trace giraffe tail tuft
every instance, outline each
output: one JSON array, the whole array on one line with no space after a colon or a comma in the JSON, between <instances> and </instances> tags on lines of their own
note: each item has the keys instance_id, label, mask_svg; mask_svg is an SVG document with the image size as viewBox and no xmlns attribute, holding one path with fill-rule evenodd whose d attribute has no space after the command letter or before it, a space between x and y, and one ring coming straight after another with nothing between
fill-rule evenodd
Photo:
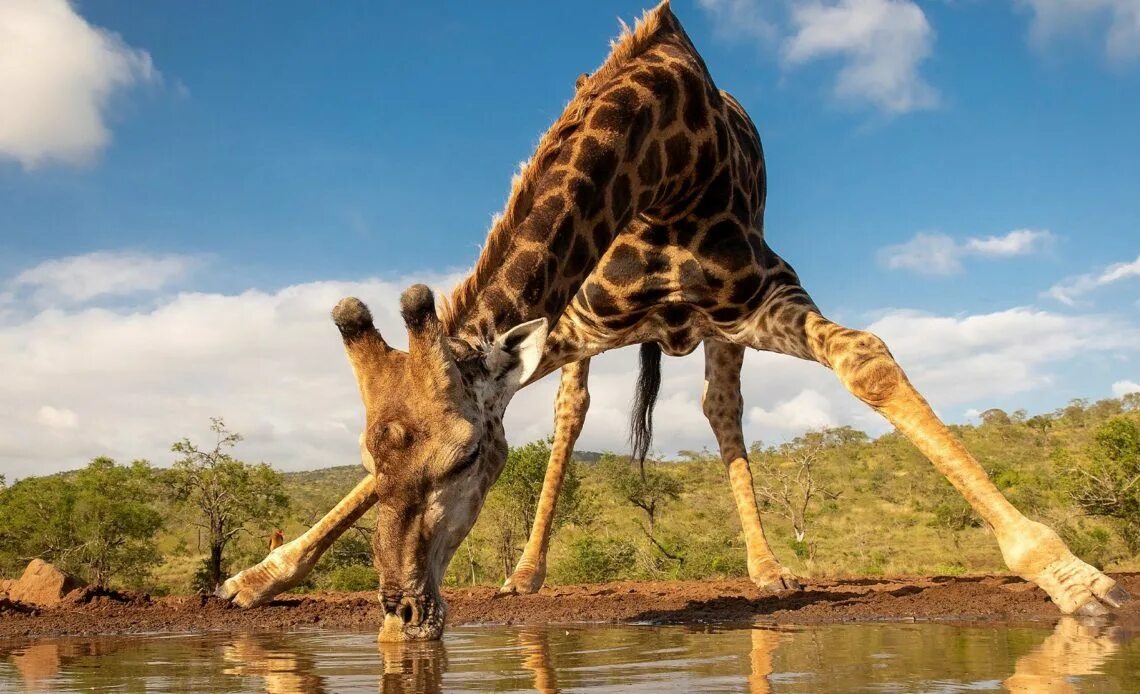
<instances>
[{"instance_id":1,"label":"giraffe tail tuft","mask_svg":"<svg viewBox=\"0 0 1140 694\"><path fill-rule=\"evenodd\" d=\"M632 450L632 458L638 462L643 479L644 477L644 464L652 442L653 426L653 410L659 393L661 381L661 361L662 351L660 345L654 342L647 342L640 345L639 361L640 365L632 409L630 429L630 442Z\"/></svg>"}]
</instances>

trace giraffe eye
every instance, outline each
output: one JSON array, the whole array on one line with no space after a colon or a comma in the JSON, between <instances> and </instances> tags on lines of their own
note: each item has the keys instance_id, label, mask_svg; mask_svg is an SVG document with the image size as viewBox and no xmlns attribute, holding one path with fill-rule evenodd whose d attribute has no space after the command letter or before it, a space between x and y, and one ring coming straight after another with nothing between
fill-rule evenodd
<instances>
[{"instance_id":1,"label":"giraffe eye","mask_svg":"<svg viewBox=\"0 0 1140 694\"><path fill-rule=\"evenodd\" d=\"M447 473L448 476L453 476L461 474L477 462L481 449L481 444L476 444L474 450L453 466Z\"/></svg>"}]
</instances>

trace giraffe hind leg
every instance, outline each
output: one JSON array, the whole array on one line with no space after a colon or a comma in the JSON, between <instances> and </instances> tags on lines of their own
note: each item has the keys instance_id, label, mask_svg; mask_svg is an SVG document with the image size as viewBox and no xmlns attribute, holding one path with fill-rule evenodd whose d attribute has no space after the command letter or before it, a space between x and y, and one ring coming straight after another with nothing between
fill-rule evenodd
<instances>
[{"instance_id":1,"label":"giraffe hind leg","mask_svg":"<svg viewBox=\"0 0 1140 694\"><path fill-rule=\"evenodd\" d=\"M934 464L993 530L1006 563L1013 572L1043 589L1063 613L1094 616L1107 613L1106 606L1119 607L1130 596L1112 579L1076 557L1053 530L1024 516L1003 496L980 465L939 418L913 386L882 340L871 333L842 327L821 316L808 299L770 310L767 326L787 344L775 344L758 334L752 346L809 358L833 369L847 390L884 416Z\"/></svg>"},{"instance_id":2,"label":"giraffe hind leg","mask_svg":"<svg viewBox=\"0 0 1140 694\"><path fill-rule=\"evenodd\" d=\"M711 340L705 340L705 388L702 398L702 408L716 436L722 459L725 465L746 543L749 578L765 592L802 589L800 583L790 571L781 565L772 552L765 538L754 492L753 479L745 447L742 426L743 404L740 385L740 375L744 351L744 346Z\"/></svg>"},{"instance_id":3,"label":"giraffe hind leg","mask_svg":"<svg viewBox=\"0 0 1140 694\"><path fill-rule=\"evenodd\" d=\"M514 570L501 587L500 593L536 593L544 583L547 569L547 556L558 496L572 455L574 445L581 431L589 405L588 380L589 358L566 364L563 368L555 408L555 436L530 536Z\"/></svg>"}]
</instances>

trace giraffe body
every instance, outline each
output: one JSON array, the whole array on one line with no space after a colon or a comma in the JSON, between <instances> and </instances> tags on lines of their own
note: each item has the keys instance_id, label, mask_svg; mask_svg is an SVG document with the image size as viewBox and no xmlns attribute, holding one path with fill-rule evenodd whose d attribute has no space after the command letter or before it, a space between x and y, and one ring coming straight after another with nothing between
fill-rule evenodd
<instances>
[{"instance_id":1,"label":"giraffe body","mask_svg":"<svg viewBox=\"0 0 1140 694\"><path fill-rule=\"evenodd\" d=\"M447 610L437 590L445 567L472 525L507 456L502 414L516 389L556 369L624 345L655 341L669 354L686 354L705 341L707 364L704 410L716 432L748 541L750 573L757 582L782 580L761 533L740 426L739 368L744 347L809 358L833 369L850 392L881 413L922 450L993 527L1009 568L1045 589L1064 612L1098 614L1128 598L1112 580L1076 558L1050 529L1026 519L1005 500L981 468L917 393L879 337L831 323L820 314L789 265L768 247L763 232L766 176L759 136L737 101L717 89L694 46L665 1L616 42L603 66L579 81L576 94L515 180L504 214L495 222L475 269L438 312L430 289L417 284L401 297L401 310L409 335L409 351L390 348L375 329L367 308L356 299L345 299L332 311L364 400L366 424L361 440L362 459L375 484L361 483L314 528L224 584L219 594L242 605L258 604L300 580L322 550L371 504L378 506L374 547L385 615L381 641L435 639L441 635ZM568 455L573 436L559 448Z\"/></svg>"}]
</instances>

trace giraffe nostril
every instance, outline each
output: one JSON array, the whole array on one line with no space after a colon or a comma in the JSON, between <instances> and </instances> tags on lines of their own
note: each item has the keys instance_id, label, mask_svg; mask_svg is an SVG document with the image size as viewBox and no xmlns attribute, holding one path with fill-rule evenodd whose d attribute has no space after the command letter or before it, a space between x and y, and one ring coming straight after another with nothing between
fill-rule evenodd
<instances>
[{"instance_id":1,"label":"giraffe nostril","mask_svg":"<svg viewBox=\"0 0 1140 694\"><path fill-rule=\"evenodd\" d=\"M419 604L416 599L409 596L402 599L398 614L405 625L418 626L421 622L421 612Z\"/></svg>"}]
</instances>

